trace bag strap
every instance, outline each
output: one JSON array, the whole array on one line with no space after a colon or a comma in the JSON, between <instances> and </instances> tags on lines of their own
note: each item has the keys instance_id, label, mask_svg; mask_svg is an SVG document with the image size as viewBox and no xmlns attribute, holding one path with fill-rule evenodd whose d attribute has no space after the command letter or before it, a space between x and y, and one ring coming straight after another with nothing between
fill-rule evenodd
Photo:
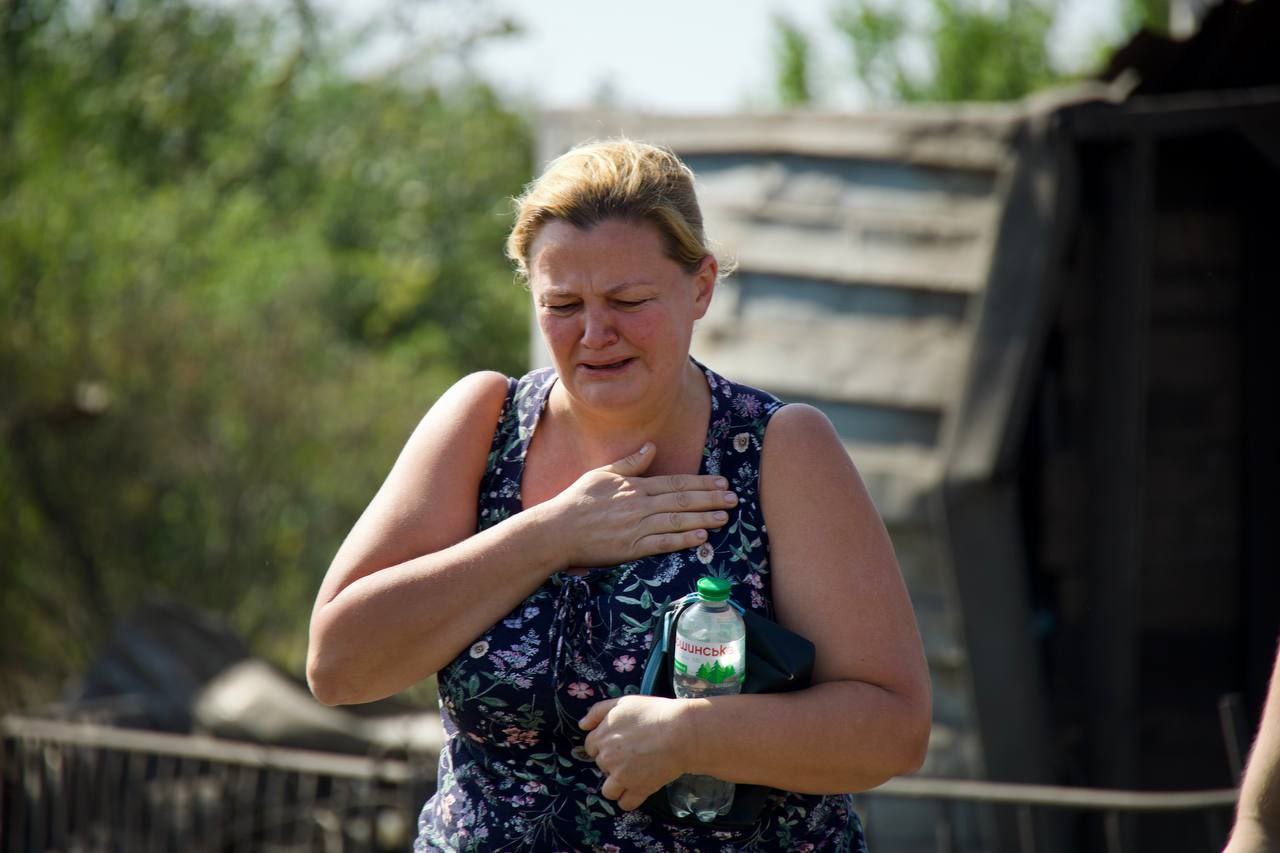
<instances>
[{"instance_id":1,"label":"bag strap","mask_svg":"<svg viewBox=\"0 0 1280 853\"><path fill-rule=\"evenodd\" d=\"M646 665L640 691L644 695L653 695L656 681L662 669L663 662L670 651L676 622L685 608L698 599L698 594L694 592L669 602L658 609L654 614L653 621L655 628L654 644Z\"/></svg>"}]
</instances>

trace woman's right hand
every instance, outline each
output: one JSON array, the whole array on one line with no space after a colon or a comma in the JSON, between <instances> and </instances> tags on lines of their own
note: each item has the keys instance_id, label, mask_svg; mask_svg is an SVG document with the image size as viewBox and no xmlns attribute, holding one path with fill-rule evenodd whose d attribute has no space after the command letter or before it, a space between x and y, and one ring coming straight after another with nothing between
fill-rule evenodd
<instances>
[{"instance_id":1,"label":"woman's right hand","mask_svg":"<svg viewBox=\"0 0 1280 853\"><path fill-rule=\"evenodd\" d=\"M654 554L673 552L705 543L708 529L722 526L728 521L728 510L737 505L737 496L727 490L728 483L723 477L702 475L643 476L655 455L655 446L649 441L636 452L612 464L590 470L544 506L554 520L565 549L567 567L593 567L612 566Z\"/></svg>"}]
</instances>

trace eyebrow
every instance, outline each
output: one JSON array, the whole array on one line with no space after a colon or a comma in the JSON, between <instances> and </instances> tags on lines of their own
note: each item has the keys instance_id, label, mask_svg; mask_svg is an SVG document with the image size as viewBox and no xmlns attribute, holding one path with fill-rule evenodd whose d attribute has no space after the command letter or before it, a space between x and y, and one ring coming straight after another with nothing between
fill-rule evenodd
<instances>
[{"instance_id":1,"label":"eyebrow","mask_svg":"<svg viewBox=\"0 0 1280 853\"><path fill-rule=\"evenodd\" d=\"M618 292L628 288L642 286L649 286L653 283L647 280L635 280L620 283L609 287L605 292L605 296L611 296ZM580 295L576 292L551 286L543 291L543 298L558 297L576 297Z\"/></svg>"}]
</instances>

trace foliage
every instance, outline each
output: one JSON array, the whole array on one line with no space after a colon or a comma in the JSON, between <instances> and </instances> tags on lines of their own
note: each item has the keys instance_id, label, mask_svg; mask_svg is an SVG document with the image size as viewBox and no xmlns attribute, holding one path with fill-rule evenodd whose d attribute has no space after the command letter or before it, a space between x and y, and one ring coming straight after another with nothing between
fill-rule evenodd
<instances>
[{"instance_id":1,"label":"foliage","mask_svg":"<svg viewBox=\"0 0 1280 853\"><path fill-rule=\"evenodd\" d=\"M774 18L776 40L774 48L778 98L783 107L794 107L809 104L812 99L809 77L810 71L811 48L808 37L795 25L786 18L779 15Z\"/></svg>"},{"instance_id":2,"label":"foliage","mask_svg":"<svg viewBox=\"0 0 1280 853\"><path fill-rule=\"evenodd\" d=\"M901 7L880 7L864 0L846 0L834 13L835 23L850 42L857 76L875 99L902 101L1010 101L1065 79L1051 66L1046 39L1054 21L1054 5L1045 0L1000 0L984 3L973 0L931 0L928 22L912 21ZM914 70L906 59L912 43L923 44L928 57L927 69Z\"/></svg>"},{"instance_id":3,"label":"foliage","mask_svg":"<svg viewBox=\"0 0 1280 853\"><path fill-rule=\"evenodd\" d=\"M1122 0L1122 16L1125 32L1133 32L1140 29L1146 29L1159 34L1168 35L1170 15L1170 0Z\"/></svg>"},{"instance_id":4,"label":"foliage","mask_svg":"<svg viewBox=\"0 0 1280 853\"><path fill-rule=\"evenodd\" d=\"M341 71L342 55L328 49L323 26L303 2L298 30L265 15L176 0L90 5L62 0L11 0L0 7L0 500L0 564L6 590L0 600L0 708L46 700L84 663L114 622L150 591L167 591L227 616L258 650L296 672L301 668L311 601L327 563L426 406L460 374L479 368L519 371L526 353L527 301L501 255L508 201L530 174L529 131L481 82L464 78L446 86L394 75L355 80Z\"/></svg>"}]
</instances>

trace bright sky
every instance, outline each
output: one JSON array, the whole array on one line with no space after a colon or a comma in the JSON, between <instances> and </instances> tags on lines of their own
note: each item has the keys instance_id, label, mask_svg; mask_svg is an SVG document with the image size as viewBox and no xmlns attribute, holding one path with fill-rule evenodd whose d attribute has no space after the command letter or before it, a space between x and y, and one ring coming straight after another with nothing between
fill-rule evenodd
<instances>
[{"instance_id":1,"label":"bright sky","mask_svg":"<svg viewBox=\"0 0 1280 853\"><path fill-rule=\"evenodd\" d=\"M465 7L492 19L495 13L513 18L524 33L487 42L473 57L478 70L502 90L538 107L576 107L588 105L607 93L614 104L627 109L688 113L765 109L774 105L774 15L782 13L812 37L814 87L827 108L858 108L866 101L851 77L847 48L829 20L837 0L651 0L634 4L608 4L593 0L545 0L536 4L514 0L487 0ZM1051 42L1056 61L1063 67L1076 67L1102 43L1119 38L1121 0L1058 0L1062 11ZM441 33L440 12L456 18L458 5L427 1L417 8L418 30ZM900 0L908 8L924 14L929 0ZM329 0L344 18L352 14L351 5ZM435 23L420 23L435 14Z\"/></svg>"}]
</instances>

